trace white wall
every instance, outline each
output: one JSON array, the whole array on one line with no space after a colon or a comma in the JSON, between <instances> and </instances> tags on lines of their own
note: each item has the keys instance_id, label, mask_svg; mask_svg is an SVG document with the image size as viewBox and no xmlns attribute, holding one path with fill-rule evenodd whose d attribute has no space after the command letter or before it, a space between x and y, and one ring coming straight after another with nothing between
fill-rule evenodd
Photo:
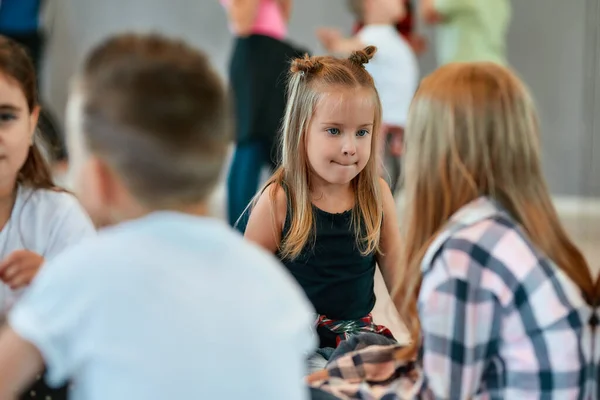
<instances>
[{"instance_id":1,"label":"white wall","mask_svg":"<svg viewBox=\"0 0 600 400\"><path fill-rule=\"evenodd\" d=\"M225 76L231 44L231 36L228 31L225 15L218 0L53 0L48 6L46 19L51 30L48 46L44 84L44 92L52 107L62 113L66 99L68 79L77 68L85 54L94 44L112 34L124 31L158 31L165 34L182 37L207 52L221 73ZM316 28L325 24L350 25L351 20L345 11L343 2L330 0L296 0L294 18L290 28L290 35L300 43L314 49L317 43L312 33Z\"/></svg>"},{"instance_id":2,"label":"white wall","mask_svg":"<svg viewBox=\"0 0 600 400\"><path fill-rule=\"evenodd\" d=\"M597 77L592 66L600 61L600 49L594 51L600 40L590 40L591 32L598 34L598 23L589 18L590 13L598 12L598 0L576 1L552 0L513 1L514 18L509 39L509 60L532 89L541 113L545 169L552 190L559 194L600 196L600 161L598 156L594 159L594 148L600 152L600 140L593 138L600 135L600 123L593 124L594 115L600 115L600 102L593 103L594 97L589 94ZM110 34L126 30L156 30L171 35L181 36L209 53L215 64L224 75L231 43L224 14L217 0L54 0L49 2L53 31L50 43L45 93L53 108L61 114L64 108L68 80L85 53L94 43ZM345 8L345 0L296 0L290 36L300 43L320 52L313 31L322 25L335 25L350 31L351 19ZM430 72L435 66L431 50L421 60L423 72Z\"/></svg>"},{"instance_id":3,"label":"white wall","mask_svg":"<svg viewBox=\"0 0 600 400\"><path fill-rule=\"evenodd\" d=\"M594 114L600 117L600 102L595 105L590 104L591 97L589 92L599 78L600 67L594 71L594 64L600 64L600 39L592 40L600 31L600 2L596 0L565 1L561 0L512 0L513 16L508 39L508 57L511 65L525 81L533 93L537 104L541 119L543 156L545 172L552 191L559 195L600 197L600 139L595 140L597 172L592 171L593 149L592 143L594 136L600 136L600 124L593 125ZM436 67L431 51L422 58L423 72L428 73ZM596 112L592 112L590 108L595 108ZM595 20L588 16L596 16Z\"/></svg>"}]
</instances>

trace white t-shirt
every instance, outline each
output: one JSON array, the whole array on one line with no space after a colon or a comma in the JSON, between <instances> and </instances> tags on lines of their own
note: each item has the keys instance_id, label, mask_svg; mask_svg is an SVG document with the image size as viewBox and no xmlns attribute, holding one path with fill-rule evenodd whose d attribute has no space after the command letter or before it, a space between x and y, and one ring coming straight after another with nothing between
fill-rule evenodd
<instances>
[{"instance_id":1,"label":"white t-shirt","mask_svg":"<svg viewBox=\"0 0 600 400\"><path fill-rule=\"evenodd\" d=\"M75 244L83 238L95 234L95 230L91 221L76 198L68 193L42 189L35 190L27 187L18 186L16 200L10 218L0 232L0 260L3 260L16 250L29 250L42 256L47 260L52 258L69 246ZM0 319L3 319L9 309L21 294L23 290L13 291L6 285L0 281Z\"/></svg>"},{"instance_id":2,"label":"white t-shirt","mask_svg":"<svg viewBox=\"0 0 600 400\"><path fill-rule=\"evenodd\" d=\"M247 242L237 233L220 221L170 212L158 212L100 232L98 236L71 248L47 264L30 289L10 314L9 323L16 332L39 348L47 364L50 383L59 384L72 377L74 400L234 399L295 400L306 399L308 395L303 379L307 354L316 346L311 326L314 312L302 290L272 255Z\"/></svg>"},{"instance_id":3,"label":"white t-shirt","mask_svg":"<svg viewBox=\"0 0 600 400\"><path fill-rule=\"evenodd\" d=\"M383 106L383 124L404 127L407 119L409 107L419 82L419 67L415 56L409 45L398 32L394 26L388 25L367 25L358 32L358 37L363 44L376 46L378 50L373 58L365 67L374 79Z\"/></svg>"}]
</instances>

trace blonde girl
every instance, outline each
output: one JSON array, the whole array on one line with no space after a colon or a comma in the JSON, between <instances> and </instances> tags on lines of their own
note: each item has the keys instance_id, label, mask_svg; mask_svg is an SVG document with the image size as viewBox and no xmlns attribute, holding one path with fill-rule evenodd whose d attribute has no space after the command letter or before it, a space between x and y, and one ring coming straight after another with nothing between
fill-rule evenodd
<instances>
[{"instance_id":1,"label":"blonde girl","mask_svg":"<svg viewBox=\"0 0 600 400\"><path fill-rule=\"evenodd\" d=\"M400 236L392 194L387 184L378 176L377 159L377 135L381 122L381 105L373 80L363 66L375 55L376 48L371 46L342 59L331 57L307 57L293 61L288 86L288 104L283 124L282 165L268 181L251 212L245 233L246 238L259 244L276 255L302 286L319 315L316 323L321 347L334 348L351 334L367 331L392 336L387 328L374 324L371 314L375 301L373 286L376 263L380 267L388 287L395 281L394 274L399 264Z\"/></svg>"}]
</instances>

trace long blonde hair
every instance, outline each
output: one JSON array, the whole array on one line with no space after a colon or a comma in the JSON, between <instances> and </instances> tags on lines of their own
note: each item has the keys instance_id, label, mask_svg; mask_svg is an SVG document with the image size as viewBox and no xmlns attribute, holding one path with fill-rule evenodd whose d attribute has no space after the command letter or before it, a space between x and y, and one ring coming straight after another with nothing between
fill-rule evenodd
<instances>
[{"instance_id":1,"label":"long blonde hair","mask_svg":"<svg viewBox=\"0 0 600 400\"><path fill-rule=\"evenodd\" d=\"M352 211L352 225L357 237L357 243L363 254L369 254L379 249L379 239L383 213L377 164L377 144L381 122L381 104L372 78L364 67L376 52L376 47L370 46L363 50L355 52L347 59L341 59L328 56L300 58L292 61L288 85L288 100L282 128L281 165L267 182L265 188L274 184L285 188L289 200L291 216L289 233L282 239L279 250L282 257L292 259L298 256L314 235L314 217L310 194L310 169L305 144L306 133L318 103L327 91L341 87L350 88L362 87L371 89L375 100L375 113L370 158L365 167L352 182L355 195L355 205ZM275 204L275 191L271 191L271 202Z\"/></svg>"},{"instance_id":2,"label":"long blonde hair","mask_svg":"<svg viewBox=\"0 0 600 400\"><path fill-rule=\"evenodd\" d=\"M522 226L532 242L551 259L575 282L589 302L593 303L597 297L589 268L581 253L569 238L562 225L551 201L540 163L539 122L531 96L521 81L506 68L491 63L447 64L422 81L412 104L406 130L405 179L406 200L405 251L403 255L403 278L393 296L395 305L408 325L414 339L418 339L420 330L416 305L421 279L420 266L427 249L452 215L465 205L481 196L488 196L500 202Z\"/></svg>"}]
</instances>

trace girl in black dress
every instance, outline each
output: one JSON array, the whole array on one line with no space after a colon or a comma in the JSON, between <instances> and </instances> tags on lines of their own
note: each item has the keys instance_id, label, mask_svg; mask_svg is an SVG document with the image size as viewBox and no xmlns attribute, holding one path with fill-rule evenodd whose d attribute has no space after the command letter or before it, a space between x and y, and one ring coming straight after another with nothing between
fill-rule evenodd
<instances>
[{"instance_id":1,"label":"girl in black dress","mask_svg":"<svg viewBox=\"0 0 600 400\"><path fill-rule=\"evenodd\" d=\"M377 136L381 123L381 104L373 79L364 66L376 52L375 47L369 46L363 50L355 52L348 58L320 57L304 57L293 61L288 86L289 97L283 124L282 156L281 165L267 183L250 210L248 221L241 224L247 238L275 254L300 284L317 312L315 325L320 341L319 359L310 362L309 370L322 368L332 350L350 336L364 332L376 333L393 338L389 329L374 322L371 313L375 304L374 281L375 268L378 264L389 291L395 284L400 260L401 242L394 201L388 184L379 177Z\"/></svg>"}]
</instances>

